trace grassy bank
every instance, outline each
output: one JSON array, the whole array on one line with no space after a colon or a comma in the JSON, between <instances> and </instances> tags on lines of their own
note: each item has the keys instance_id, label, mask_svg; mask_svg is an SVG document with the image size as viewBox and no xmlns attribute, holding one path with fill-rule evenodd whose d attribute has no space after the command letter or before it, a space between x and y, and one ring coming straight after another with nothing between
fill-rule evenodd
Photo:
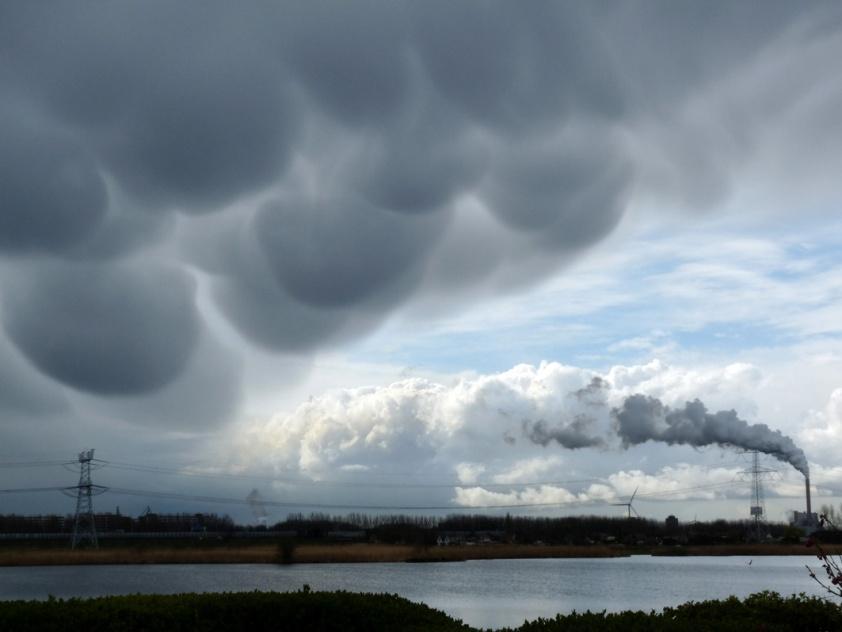
<instances>
[{"instance_id":1,"label":"grassy bank","mask_svg":"<svg viewBox=\"0 0 842 632\"><path fill-rule=\"evenodd\" d=\"M45 602L0 602L0 630L20 632L79 628L93 632L119 630L123 632L176 630L181 632L200 631L250 632L271 631L378 631L383 630L469 632L474 629L436 610L393 595L356 594L343 592L315 593L304 590L296 593L243 593L108 597L86 600L52 600ZM761 630L771 632L842 630L842 609L836 604L806 596L784 598L772 593L761 593L743 600L731 599L687 604L658 613L627 612L615 614L593 613L560 615L553 619L540 619L515 628L519 632L586 631L730 631Z\"/></svg>"},{"instance_id":2,"label":"grassy bank","mask_svg":"<svg viewBox=\"0 0 842 632\"><path fill-rule=\"evenodd\" d=\"M758 544L675 547L629 548L618 546L567 546L497 545L432 547L425 548L401 545L371 544L261 544L223 544L195 546L166 544L146 545L109 545L96 550L72 550L68 548L8 547L0 549L0 566L70 565L93 564L121 564L284 563L416 562L457 561L484 559L559 558L589 558L626 556L632 554L675 555L745 555L758 557L765 555L810 555L815 551L802 545ZM842 554L842 545L826 546L827 553Z\"/></svg>"}]
</instances>

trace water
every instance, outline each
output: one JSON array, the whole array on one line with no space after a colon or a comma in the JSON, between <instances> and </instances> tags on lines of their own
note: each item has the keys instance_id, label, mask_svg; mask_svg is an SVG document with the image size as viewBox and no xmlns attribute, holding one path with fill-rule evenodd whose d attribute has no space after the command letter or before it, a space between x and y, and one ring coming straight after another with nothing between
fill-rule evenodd
<instances>
[{"instance_id":1,"label":"water","mask_svg":"<svg viewBox=\"0 0 842 632\"><path fill-rule=\"evenodd\" d=\"M19 567L0 568L0 599L43 599L50 595L58 597L83 597L123 594L268 590L287 591L300 589L306 582L314 590L337 590L395 593L441 610L476 627L516 626L528 619L578 611L652 610L689 601L746 595L768 589L787 595L795 593L824 594L806 572L805 563L817 568L815 556L724 557L664 557L634 556L627 558L592 559L482 560L454 563L399 563L267 565L162 565Z\"/></svg>"}]
</instances>

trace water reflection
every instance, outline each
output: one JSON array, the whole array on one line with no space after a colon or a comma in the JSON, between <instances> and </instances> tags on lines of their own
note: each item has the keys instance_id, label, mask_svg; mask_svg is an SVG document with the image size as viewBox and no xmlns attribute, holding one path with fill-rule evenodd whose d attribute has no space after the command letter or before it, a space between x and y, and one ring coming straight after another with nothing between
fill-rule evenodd
<instances>
[{"instance_id":1,"label":"water reflection","mask_svg":"<svg viewBox=\"0 0 842 632\"><path fill-rule=\"evenodd\" d=\"M0 568L0 599L41 599L51 595L59 597L81 597L117 594L246 591L256 589L286 591L300 589L306 582L315 590L343 590L397 593L415 601L423 602L477 627L515 626L527 619L553 616L559 612L639 609L650 610L694 600L746 595L766 589L784 593L824 594L808 576L803 565L816 563L814 556L754 558L750 566L748 557L694 557L678 558L635 556L628 558L600 559L483 560L454 563L404 564L306 564L287 566L261 565L157 565Z\"/></svg>"}]
</instances>

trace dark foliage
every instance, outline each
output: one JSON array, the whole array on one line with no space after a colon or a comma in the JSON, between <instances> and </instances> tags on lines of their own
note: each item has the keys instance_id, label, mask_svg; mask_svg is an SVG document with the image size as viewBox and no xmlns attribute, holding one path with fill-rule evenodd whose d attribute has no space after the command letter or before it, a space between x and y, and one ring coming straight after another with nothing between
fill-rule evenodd
<instances>
[{"instance_id":1,"label":"dark foliage","mask_svg":"<svg viewBox=\"0 0 842 632\"><path fill-rule=\"evenodd\" d=\"M233 520L228 516L222 516L212 513L189 513L159 514L148 512L135 518L117 513L102 513L94 515L98 532L121 532L130 533L210 531L215 532L228 532L236 529ZM45 515L29 516L10 514L0 516L0 533L71 533L74 525L74 516Z\"/></svg>"},{"instance_id":2,"label":"dark foliage","mask_svg":"<svg viewBox=\"0 0 842 632\"><path fill-rule=\"evenodd\" d=\"M752 595L744 600L733 597L723 600L692 602L673 608L665 608L662 613L625 612L616 614L600 613L573 614L565 616L560 615L553 619L540 619L517 628L517 632L592 631L619 632L697 632L781 632L842 630L842 609L837 605L819 598L802 595L785 598L775 593L764 592Z\"/></svg>"},{"instance_id":3,"label":"dark foliage","mask_svg":"<svg viewBox=\"0 0 842 632\"><path fill-rule=\"evenodd\" d=\"M294 593L260 593L191 594L166 596L144 595L99 598L88 600L50 600L46 602L0 602L0 632L46 632L83 629L93 632L185 632L189 631L218 632L346 631L406 630L419 632L428 630L457 631L471 629L440 612L394 595L368 595L343 592L327 593L311 593L306 585L304 590Z\"/></svg>"},{"instance_id":4,"label":"dark foliage","mask_svg":"<svg viewBox=\"0 0 842 632\"><path fill-rule=\"evenodd\" d=\"M46 602L0 602L0 632L56 631L76 628L99 632L175 631L242 632L399 630L408 631L471 631L470 627L422 604L417 604L395 595L376 595L341 592L313 593L306 585L302 591L294 593L241 593L111 597L86 600L50 600ZM660 612L576 613L528 622L509 632L598 631L731 632L781 632L842 630L842 608L834 603L803 595L785 598L765 591L741 600L734 598L718 601L692 602Z\"/></svg>"},{"instance_id":5,"label":"dark foliage","mask_svg":"<svg viewBox=\"0 0 842 632\"><path fill-rule=\"evenodd\" d=\"M670 523L640 518L593 516L547 517L499 515L451 515L444 518L418 515L369 515L357 513L339 516L323 513L291 514L283 521L268 527L235 525L230 517L213 514L160 514L148 513L133 519L118 513L96 515L98 532L105 534L164 533L212 533L227 536L259 531L271 536L273 532L284 538L292 534L300 540L329 540L334 532L362 532L360 539L373 542L427 546L435 544L439 536L457 534L457 541L479 541L489 537L494 541L575 545L616 542L628 545L686 544L690 545L733 544L744 542L751 531L752 522L716 520L712 522ZM55 534L72 532L73 517L0 515L0 533ZM769 532L773 538L794 540L798 537L784 524L768 523Z\"/></svg>"}]
</instances>

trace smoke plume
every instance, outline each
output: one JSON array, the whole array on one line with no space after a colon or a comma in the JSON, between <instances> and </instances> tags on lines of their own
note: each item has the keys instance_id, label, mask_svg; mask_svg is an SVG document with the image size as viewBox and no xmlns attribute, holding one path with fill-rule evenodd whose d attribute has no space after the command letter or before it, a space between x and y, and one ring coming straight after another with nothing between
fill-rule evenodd
<instances>
[{"instance_id":1,"label":"smoke plume","mask_svg":"<svg viewBox=\"0 0 842 632\"><path fill-rule=\"evenodd\" d=\"M612 410L615 427L624 447L652 441L663 442L672 445L681 444L699 447L713 445L741 448L765 453L791 465L805 476L809 475L808 463L803 451L797 447L791 438L763 424L750 424L739 418L734 410L710 413L699 399L686 403L682 409L671 409L655 398L637 394L626 398L620 407Z\"/></svg>"},{"instance_id":2,"label":"smoke plume","mask_svg":"<svg viewBox=\"0 0 842 632\"><path fill-rule=\"evenodd\" d=\"M591 417L580 414L575 417L571 423L554 427L549 426L545 420L539 420L535 422L527 420L523 421L523 431L525 436L535 443L546 446L553 441L568 449L575 449L600 446L604 443L600 437L589 435L589 429L596 421Z\"/></svg>"}]
</instances>

